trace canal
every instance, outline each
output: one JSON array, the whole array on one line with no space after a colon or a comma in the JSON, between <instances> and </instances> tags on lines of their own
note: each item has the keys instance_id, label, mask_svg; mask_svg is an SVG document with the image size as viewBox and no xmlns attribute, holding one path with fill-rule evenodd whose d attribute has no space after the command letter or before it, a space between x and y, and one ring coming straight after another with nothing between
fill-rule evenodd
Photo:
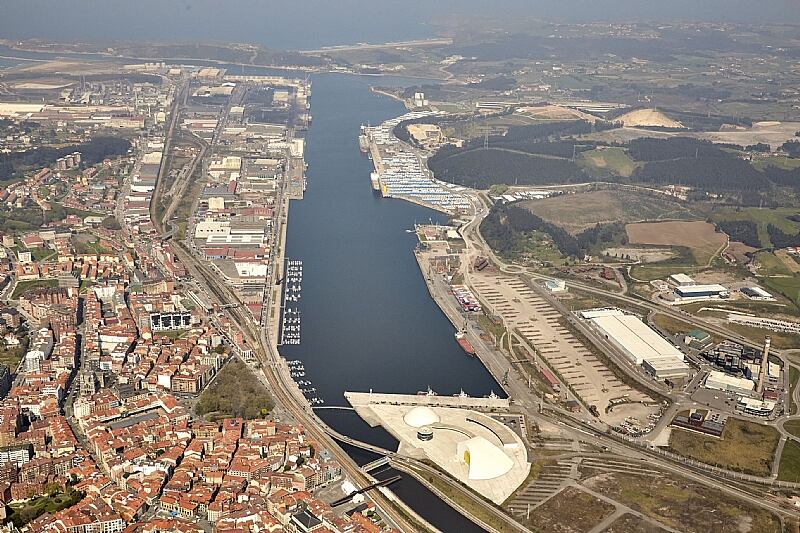
<instances>
[{"instance_id":1,"label":"canal","mask_svg":"<svg viewBox=\"0 0 800 533\"><path fill-rule=\"evenodd\" d=\"M302 297L298 305L302 313L300 345L281 346L280 353L287 359L299 359L304 363L306 376L326 405L347 405L343 391L370 391L414 394L429 387L440 394L451 395L463 390L471 395L480 396L503 391L477 358L468 357L454 340L455 329L429 295L413 253L417 241L415 235L406 231L417 222L447 222L445 215L400 200L382 199L374 195L370 186L371 161L359 151L357 139L361 123L377 124L406 111L401 102L370 92L370 84L415 83L409 80L318 73L312 77L311 111L313 120L306 137L307 189L304 200L290 203L286 257L303 261ZM429 521L444 531L482 531L407 476L392 489ZM398 443L381 428L371 428L352 412L320 409L318 415L342 434L393 449Z\"/></svg>"}]
</instances>

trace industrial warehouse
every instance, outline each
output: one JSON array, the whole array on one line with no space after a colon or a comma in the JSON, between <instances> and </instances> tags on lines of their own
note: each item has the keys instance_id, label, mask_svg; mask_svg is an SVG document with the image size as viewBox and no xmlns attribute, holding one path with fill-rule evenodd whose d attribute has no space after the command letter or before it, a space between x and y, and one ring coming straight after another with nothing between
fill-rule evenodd
<instances>
[{"instance_id":1,"label":"industrial warehouse","mask_svg":"<svg viewBox=\"0 0 800 533\"><path fill-rule=\"evenodd\" d=\"M582 310L579 315L584 319L616 348L621 352L633 363L641 366L649 373L658 379L667 379L672 380L685 378L690 374L690 366L684 362L684 354L667 341L636 316L624 313L621 309L613 308Z\"/></svg>"}]
</instances>

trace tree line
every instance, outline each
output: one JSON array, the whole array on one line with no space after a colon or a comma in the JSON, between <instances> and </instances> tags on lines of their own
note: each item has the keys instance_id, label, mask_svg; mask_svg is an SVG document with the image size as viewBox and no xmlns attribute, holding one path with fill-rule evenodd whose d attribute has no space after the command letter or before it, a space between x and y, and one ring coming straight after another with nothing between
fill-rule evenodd
<instances>
[{"instance_id":1,"label":"tree line","mask_svg":"<svg viewBox=\"0 0 800 533\"><path fill-rule=\"evenodd\" d=\"M761 248L761 242L758 233L758 226L754 221L748 220L724 220L716 223L717 229L727 234L731 240L741 242L746 245L756 248Z\"/></svg>"},{"instance_id":2,"label":"tree line","mask_svg":"<svg viewBox=\"0 0 800 533\"><path fill-rule=\"evenodd\" d=\"M796 247L800 246L800 232L794 235L786 233L776 226L772 224L767 224L767 231L773 247L777 249L791 247Z\"/></svg>"},{"instance_id":3,"label":"tree line","mask_svg":"<svg viewBox=\"0 0 800 533\"><path fill-rule=\"evenodd\" d=\"M561 254L568 257L583 258L590 249L599 244L609 244L618 239L621 233L623 242L627 242L624 233L624 223L598 224L581 232L574 236L561 227L545 220L527 209L513 205L495 205L481 224L480 231L487 243L501 255L512 256L522 251L521 244L526 235L534 231L539 231L548 235Z\"/></svg>"}]
</instances>

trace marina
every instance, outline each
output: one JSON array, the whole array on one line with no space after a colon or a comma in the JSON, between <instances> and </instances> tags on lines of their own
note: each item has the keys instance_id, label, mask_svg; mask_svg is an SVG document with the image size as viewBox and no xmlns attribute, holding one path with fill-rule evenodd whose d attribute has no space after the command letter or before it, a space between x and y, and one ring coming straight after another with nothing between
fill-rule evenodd
<instances>
[{"instance_id":1,"label":"marina","mask_svg":"<svg viewBox=\"0 0 800 533\"><path fill-rule=\"evenodd\" d=\"M315 387L311 387L311 381L302 378L306 377L305 368L301 361L297 360L289 360L286 363L289 368L290 375L297 385L300 391L307 399L312 406L318 406L323 404L324 400L316 395L317 390Z\"/></svg>"},{"instance_id":2,"label":"marina","mask_svg":"<svg viewBox=\"0 0 800 533\"><path fill-rule=\"evenodd\" d=\"M285 276L282 281L284 287L283 296L282 315L279 344L284 345L299 345L301 336L301 313L299 308L293 304L299 302L301 297L303 274L303 265L301 260L286 260Z\"/></svg>"}]
</instances>

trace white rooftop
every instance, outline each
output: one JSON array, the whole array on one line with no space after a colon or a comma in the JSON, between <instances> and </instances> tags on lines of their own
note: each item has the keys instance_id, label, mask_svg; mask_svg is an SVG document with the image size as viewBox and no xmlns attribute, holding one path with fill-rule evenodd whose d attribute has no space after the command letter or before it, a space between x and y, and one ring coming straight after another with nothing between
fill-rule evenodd
<instances>
[{"instance_id":1,"label":"white rooftop","mask_svg":"<svg viewBox=\"0 0 800 533\"><path fill-rule=\"evenodd\" d=\"M679 361L684 361L684 354L635 316L620 313L602 315L591 319L592 323L606 335L614 340L636 360L636 364L641 364L643 360L648 360L669 357Z\"/></svg>"}]
</instances>

